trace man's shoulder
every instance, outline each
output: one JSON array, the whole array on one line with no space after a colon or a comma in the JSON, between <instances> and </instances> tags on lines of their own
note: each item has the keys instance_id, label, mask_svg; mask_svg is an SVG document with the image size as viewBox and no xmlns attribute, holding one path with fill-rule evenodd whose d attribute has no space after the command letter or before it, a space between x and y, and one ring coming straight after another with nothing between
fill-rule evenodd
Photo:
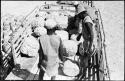
<instances>
[{"instance_id":1,"label":"man's shoulder","mask_svg":"<svg viewBox=\"0 0 125 81\"><path fill-rule=\"evenodd\" d=\"M49 36L47 35L43 35L39 37L40 40L43 39L47 38Z\"/></svg>"},{"instance_id":2,"label":"man's shoulder","mask_svg":"<svg viewBox=\"0 0 125 81\"><path fill-rule=\"evenodd\" d=\"M61 37L57 35L53 35L52 37L52 41L53 40L60 42L61 42Z\"/></svg>"},{"instance_id":3,"label":"man's shoulder","mask_svg":"<svg viewBox=\"0 0 125 81\"><path fill-rule=\"evenodd\" d=\"M60 35L59 37L56 33L55 35L50 36L53 38L55 38L60 39Z\"/></svg>"},{"instance_id":4,"label":"man's shoulder","mask_svg":"<svg viewBox=\"0 0 125 81\"><path fill-rule=\"evenodd\" d=\"M84 22L89 22L93 24L93 22L90 16L86 16L84 19Z\"/></svg>"}]
</instances>

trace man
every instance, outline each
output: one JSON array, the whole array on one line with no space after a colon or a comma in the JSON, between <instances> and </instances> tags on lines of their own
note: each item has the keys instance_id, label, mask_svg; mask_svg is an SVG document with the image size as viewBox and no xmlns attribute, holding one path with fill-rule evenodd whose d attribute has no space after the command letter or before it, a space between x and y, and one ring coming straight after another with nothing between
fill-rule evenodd
<instances>
[{"instance_id":1,"label":"man","mask_svg":"<svg viewBox=\"0 0 125 81\"><path fill-rule=\"evenodd\" d=\"M40 37L40 42L39 40L41 48L40 49L39 63L38 65L40 69L40 78L44 80L55 80L57 73L58 75L58 70L60 59L63 60L60 58L61 54L61 50L62 42L60 37L55 34L56 27L57 23L52 19L47 19L45 22L45 27L47 30L47 35L44 35Z\"/></svg>"},{"instance_id":2,"label":"man","mask_svg":"<svg viewBox=\"0 0 125 81\"><path fill-rule=\"evenodd\" d=\"M80 77L86 73L84 73L86 70L86 66L87 68L89 63L88 62L90 55L91 57L92 52L91 49L92 51L91 47L92 49L93 39L93 27L92 29L93 25L93 22L89 15L88 14L85 8L86 4L85 6L83 3L82 3L78 4L78 5L76 9L76 13L75 17L76 21L75 20L75 25L77 29L76 28L77 32L76 30L77 34L75 35L77 36L76 40L79 41L81 38L82 36L84 40L81 44L80 42L78 46L78 50L79 50L77 54L78 54L80 58L79 57L80 61L79 63L80 65L80 71L82 75L79 75L79 77Z\"/></svg>"},{"instance_id":3,"label":"man","mask_svg":"<svg viewBox=\"0 0 125 81\"><path fill-rule=\"evenodd\" d=\"M78 41L82 35L84 39L83 46L84 44L84 47L85 51L84 49L85 52L90 54L91 50L91 48L93 40L93 27L92 29L93 25L93 22L89 15L87 13L86 9L84 8L84 4L82 3L77 6L77 11L76 9L77 13L75 17L76 19L76 26L78 27L77 30L79 34L79 36L77 38Z\"/></svg>"}]
</instances>

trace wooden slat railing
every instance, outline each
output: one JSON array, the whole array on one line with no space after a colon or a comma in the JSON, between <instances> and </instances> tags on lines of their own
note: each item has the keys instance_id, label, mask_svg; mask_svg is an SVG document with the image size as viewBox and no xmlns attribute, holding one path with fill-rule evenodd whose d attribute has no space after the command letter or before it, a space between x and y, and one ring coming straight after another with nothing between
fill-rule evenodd
<instances>
[{"instance_id":1,"label":"wooden slat railing","mask_svg":"<svg viewBox=\"0 0 125 81\"><path fill-rule=\"evenodd\" d=\"M31 17L32 19L32 16L36 16L34 14L38 12L38 7L37 7L33 10L31 10L33 11L29 13L24 19L22 23L25 24L25 27L21 28L23 27L18 27L18 29L13 32L11 37L10 40L11 43L8 42L8 44L10 44L9 48L7 52L8 53L5 53L2 51L2 48L1 49L1 53L2 52L5 54L2 55L5 55L0 58L2 58L1 61L2 65L0 67L1 68L3 69L0 69L0 80L4 80L11 71L13 68L15 64L16 66L17 62L16 60L20 54L20 48L24 41L25 41L25 37L26 39L30 34L31 33L27 32L28 28L30 28L30 22L26 22L30 20ZM1 45L2 43L1 48L2 46L3 44L2 42ZM9 58L11 59L8 59Z\"/></svg>"}]
</instances>

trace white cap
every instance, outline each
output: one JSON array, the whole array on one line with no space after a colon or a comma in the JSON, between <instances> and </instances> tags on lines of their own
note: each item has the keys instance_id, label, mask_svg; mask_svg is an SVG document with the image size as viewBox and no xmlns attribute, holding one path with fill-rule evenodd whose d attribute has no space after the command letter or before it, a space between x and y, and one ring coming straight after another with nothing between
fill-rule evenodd
<instances>
[{"instance_id":1,"label":"white cap","mask_svg":"<svg viewBox=\"0 0 125 81\"><path fill-rule=\"evenodd\" d=\"M74 1L74 5L78 5L80 3L78 1Z\"/></svg>"},{"instance_id":2,"label":"white cap","mask_svg":"<svg viewBox=\"0 0 125 81\"><path fill-rule=\"evenodd\" d=\"M47 29L51 29L55 28L55 27L57 24L55 20L53 19L47 19L45 22L45 26Z\"/></svg>"},{"instance_id":3,"label":"white cap","mask_svg":"<svg viewBox=\"0 0 125 81\"><path fill-rule=\"evenodd\" d=\"M80 3L77 8L77 10L76 14L78 14L82 12L82 11L86 11L86 10L83 3Z\"/></svg>"},{"instance_id":4,"label":"white cap","mask_svg":"<svg viewBox=\"0 0 125 81\"><path fill-rule=\"evenodd\" d=\"M37 27L36 29L35 27L34 33L38 36L44 35L47 34L47 30L43 27Z\"/></svg>"}]
</instances>

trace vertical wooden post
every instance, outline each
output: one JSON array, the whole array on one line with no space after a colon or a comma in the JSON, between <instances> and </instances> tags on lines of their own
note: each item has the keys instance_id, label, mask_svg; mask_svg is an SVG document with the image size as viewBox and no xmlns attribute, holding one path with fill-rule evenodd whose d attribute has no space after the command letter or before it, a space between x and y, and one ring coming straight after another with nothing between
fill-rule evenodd
<instances>
[{"instance_id":1,"label":"vertical wooden post","mask_svg":"<svg viewBox=\"0 0 125 81\"><path fill-rule=\"evenodd\" d=\"M90 77L91 73L91 67L90 69L91 63L91 57L88 61L88 80L90 80L91 76Z\"/></svg>"},{"instance_id":2,"label":"vertical wooden post","mask_svg":"<svg viewBox=\"0 0 125 81\"><path fill-rule=\"evenodd\" d=\"M104 66L103 68L104 65L103 60L102 47L102 43L101 45L102 42L101 35L100 31L101 33L100 26L100 22L99 24L100 20L99 15L97 11L97 19L98 17L97 24L97 29L98 41L97 40L98 44L98 56L96 57L97 59L97 79L98 81L103 80L104 75L103 70L104 72Z\"/></svg>"},{"instance_id":3,"label":"vertical wooden post","mask_svg":"<svg viewBox=\"0 0 125 81\"><path fill-rule=\"evenodd\" d=\"M94 58L92 59L93 65L92 75L93 74L92 80L95 80L95 66L94 68L95 64L95 55L91 58Z\"/></svg>"},{"instance_id":4,"label":"vertical wooden post","mask_svg":"<svg viewBox=\"0 0 125 81\"><path fill-rule=\"evenodd\" d=\"M11 40L11 50L14 62L14 65L18 64L17 63L15 55L14 43L13 36L11 38L12 42ZM14 34L14 33L13 32L13 34Z\"/></svg>"},{"instance_id":5,"label":"vertical wooden post","mask_svg":"<svg viewBox=\"0 0 125 81\"><path fill-rule=\"evenodd\" d=\"M98 54L96 54L96 70L97 74L96 75L97 81L101 81L99 79L99 69L98 58Z\"/></svg>"}]
</instances>

